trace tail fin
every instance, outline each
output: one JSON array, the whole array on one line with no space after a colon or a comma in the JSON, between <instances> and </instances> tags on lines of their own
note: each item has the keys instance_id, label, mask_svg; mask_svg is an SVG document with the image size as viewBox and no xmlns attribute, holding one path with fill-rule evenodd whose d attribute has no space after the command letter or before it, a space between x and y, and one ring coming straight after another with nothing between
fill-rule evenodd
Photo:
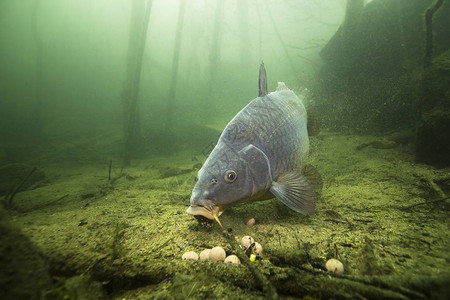
<instances>
[{"instance_id":1,"label":"tail fin","mask_svg":"<svg viewBox=\"0 0 450 300\"><path fill-rule=\"evenodd\" d=\"M268 94L267 85L267 80L266 71L264 65L264 63L261 63L259 71L259 78L258 82L259 92L259 97L262 97Z\"/></svg>"}]
</instances>

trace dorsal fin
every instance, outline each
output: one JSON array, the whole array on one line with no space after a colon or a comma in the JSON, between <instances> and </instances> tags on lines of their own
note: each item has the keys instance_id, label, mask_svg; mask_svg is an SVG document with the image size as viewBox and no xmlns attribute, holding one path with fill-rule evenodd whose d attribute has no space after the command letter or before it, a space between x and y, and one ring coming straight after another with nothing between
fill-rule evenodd
<instances>
[{"instance_id":1,"label":"dorsal fin","mask_svg":"<svg viewBox=\"0 0 450 300\"><path fill-rule=\"evenodd\" d=\"M267 85L267 80L266 71L264 65L264 63L261 63L259 71L259 78L258 82L259 92L259 97L262 97L268 94Z\"/></svg>"}]
</instances>

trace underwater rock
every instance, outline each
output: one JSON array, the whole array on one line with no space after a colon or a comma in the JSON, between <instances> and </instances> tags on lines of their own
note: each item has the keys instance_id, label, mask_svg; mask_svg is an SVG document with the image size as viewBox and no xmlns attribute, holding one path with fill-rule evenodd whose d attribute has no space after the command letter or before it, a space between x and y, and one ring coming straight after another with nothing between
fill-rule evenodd
<instances>
[{"instance_id":1,"label":"underwater rock","mask_svg":"<svg viewBox=\"0 0 450 300\"><path fill-rule=\"evenodd\" d=\"M329 259L326 263L326 267L327 271L332 272L338 274L342 274L344 271L344 267L342 263L339 260L335 259Z\"/></svg>"}]
</instances>

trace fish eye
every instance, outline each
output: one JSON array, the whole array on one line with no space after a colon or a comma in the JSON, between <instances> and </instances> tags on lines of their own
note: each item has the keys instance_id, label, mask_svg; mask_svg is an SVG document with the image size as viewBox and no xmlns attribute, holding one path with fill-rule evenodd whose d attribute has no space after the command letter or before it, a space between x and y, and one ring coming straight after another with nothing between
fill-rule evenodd
<instances>
[{"instance_id":1,"label":"fish eye","mask_svg":"<svg viewBox=\"0 0 450 300\"><path fill-rule=\"evenodd\" d=\"M198 182L198 177L195 177L194 181L195 179L195 182Z\"/></svg>"},{"instance_id":2,"label":"fish eye","mask_svg":"<svg viewBox=\"0 0 450 300\"><path fill-rule=\"evenodd\" d=\"M237 175L233 170L229 170L225 172L225 174L224 178L227 182L231 182L235 181L235 180L237 176Z\"/></svg>"}]
</instances>

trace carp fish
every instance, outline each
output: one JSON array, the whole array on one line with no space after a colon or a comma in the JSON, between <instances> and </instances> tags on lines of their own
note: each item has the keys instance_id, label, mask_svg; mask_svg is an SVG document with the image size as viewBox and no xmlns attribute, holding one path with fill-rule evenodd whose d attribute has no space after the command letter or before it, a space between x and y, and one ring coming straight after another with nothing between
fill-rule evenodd
<instances>
[{"instance_id":1,"label":"carp fish","mask_svg":"<svg viewBox=\"0 0 450 300\"><path fill-rule=\"evenodd\" d=\"M300 171L304 165L308 155L310 145L307 126L307 111L302 100L282 82L278 83L277 90L268 94L266 73L263 62L260 67L258 84L259 88L259 96L246 105L225 127L216 145L199 171L192 193L187 213L196 217L201 216L221 223L218 218L226 208L248 201L264 200L276 197L287 206L293 210L302 214L312 214L315 207L315 192L313 186Z\"/></svg>"}]
</instances>

